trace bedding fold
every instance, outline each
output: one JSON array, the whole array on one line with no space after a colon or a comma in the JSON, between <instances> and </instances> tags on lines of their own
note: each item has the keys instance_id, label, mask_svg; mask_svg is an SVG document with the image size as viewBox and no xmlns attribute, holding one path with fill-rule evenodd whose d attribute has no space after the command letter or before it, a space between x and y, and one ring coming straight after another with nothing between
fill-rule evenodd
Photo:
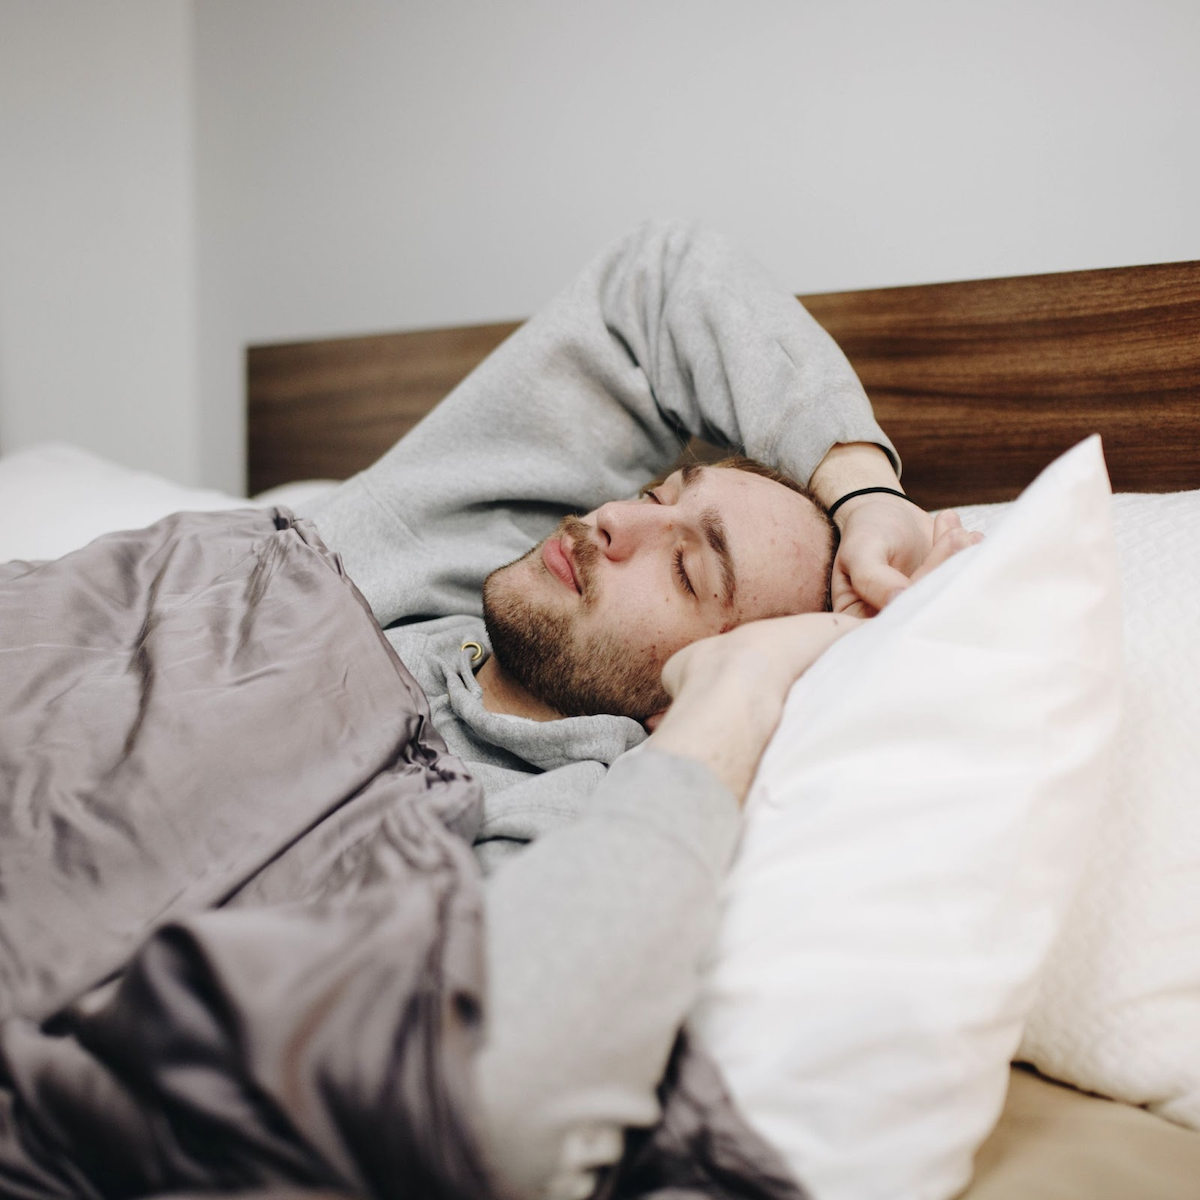
<instances>
[{"instance_id":1,"label":"bedding fold","mask_svg":"<svg viewBox=\"0 0 1200 1200\"><path fill-rule=\"evenodd\" d=\"M353 584L310 526L278 510L176 515L144 530L110 535L54 562L0 566L0 638L6 688L0 698L0 1016L0 1196L38 1197L313 1191L384 1196L489 1197L496 1193L482 1155L473 1062L487 1030L483 885L469 844L479 821L482 792L431 726L426 698L391 648ZM663 1117L655 1128L635 1135L604 1187L605 1196L802 1198L771 1150L743 1123L711 1064L681 1037L659 1096Z\"/></svg>"},{"instance_id":2,"label":"bedding fold","mask_svg":"<svg viewBox=\"0 0 1200 1200\"><path fill-rule=\"evenodd\" d=\"M470 838L479 819L480 791L432 728L424 695L388 645L355 589L311 526L284 511L176 515L143 530L112 534L51 563L9 564L0 578L0 629L5 685L0 698L0 1013L42 1017L117 969L153 925L224 902L251 879L269 871L273 899L292 900L346 885L383 814L409 789L421 794L455 831Z\"/></svg>"}]
</instances>

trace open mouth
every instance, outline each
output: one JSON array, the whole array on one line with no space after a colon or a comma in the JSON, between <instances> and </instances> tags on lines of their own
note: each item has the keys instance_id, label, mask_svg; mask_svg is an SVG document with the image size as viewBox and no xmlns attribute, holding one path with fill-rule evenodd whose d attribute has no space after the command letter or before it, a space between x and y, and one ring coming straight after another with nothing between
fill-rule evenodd
<instances>
[{"instance_id":1,"label":"open mouth","mask_svg":"<svg viewBox=\"0 0 1200 1200\"><path fill-rule=\"evenodd\" d=\"M543 545L541 555L543 562L551 574L576 593L580 593L581 589L577 580L573 562L562 538L550 538Z\"/></svg>"}]
</instances>

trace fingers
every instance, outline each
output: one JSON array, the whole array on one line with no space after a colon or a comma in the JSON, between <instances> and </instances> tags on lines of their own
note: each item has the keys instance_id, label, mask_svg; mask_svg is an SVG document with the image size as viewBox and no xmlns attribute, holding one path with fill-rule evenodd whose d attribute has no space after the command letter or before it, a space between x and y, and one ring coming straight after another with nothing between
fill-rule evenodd
<instances>
[{"instance_id":1,"label":"fingers","mask_svg":"<svg viewBox=\"0 0 1200 1200\"><path fill-rule=\"evenodd\" d=\"M844 543L836 561L831 589L832 611L860 617L875 615L913 582L923 577L962 550L981 541L983 535L964 529L957 511L947 510L938 514L933 523L933 537L931 547L910 575L892 564L884 546L871 537L860 539L852 549Z\"/></svg>"},{"instance_id":2,"label":"fingers","mask_svg":"<svg viewBox=\"0 0 1200 1200\"><path fill-rule=\"evenodd\" d=\"M839 606L835 606L833 611L838 614L852 617L862 620L868 619L876 615L880 611L852 593L846 596Z\"/></svg>"},{"instance_id":3,"label":"fingers","mask_svg":"<svg viewBox=\"0 0 1200 1200\"><path fill-rule=\"evenodd\" d=\"M982 542L984 534L964 529L956 516L955 521L941 536L937 538L929 555L913 574L911 582L914 582L927 575L939 566L964 549Z\"/></svg>"},{"instance_id":4,"label":"fingers","mask_svg":"<svg viewBox=\"0 0 1200 1200\"><path fill-rule=\"evenodd\" d=\"M863 600L856 590L844 565L840 559L835 563L830 586L830 610L837 615L843 613L857 618L864 619L876 615L877 611L874 607Z\"/></svg>"},{"instance_id":5,"label":"fingers","mask_svg":"<svg viewBox=\"0 0 1200 1200\"><path fill-rule=\"evenodd\" d=\"M834 610L840 612L849 612L856 616L853 605L860 604L872 610L871 615L880 610L909 585L909 578L901 571L883 561L869 561L861 565L852 563L843 568L849 585L849 590L835 597Z\"/></svg>"},{"instance_id":6,"label":"fingers","mask_svg":"<svg viewBox=\"0 0 1200 1200\"><path fill-rule=\"evenodd\" d=\"M955 510L944 510L935 516L933 531L933 538L935 542L942 536L952 529L962 527L961 519Z\"/></svg>"}]
</instances>

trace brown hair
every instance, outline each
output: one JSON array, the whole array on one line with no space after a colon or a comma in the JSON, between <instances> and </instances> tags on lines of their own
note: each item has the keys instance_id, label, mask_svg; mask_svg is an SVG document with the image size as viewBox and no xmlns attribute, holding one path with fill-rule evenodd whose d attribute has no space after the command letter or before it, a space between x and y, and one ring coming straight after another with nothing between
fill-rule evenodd
<instances>
[{"instance_id":1,"label":"brown hair","mask_svg":"<svg viewBox=\"0 0 1200 1200\"><path fill-rule=\"evenodd\" d=\"M783 472L766 464L742 454L734 454L709 463L696 460L681 464L685 479L694 471L704 467L734 469L764 477L782 485L810 500L819 511L825 513L825 507L807 487L799 483ZM681 466L676 465L641 488L639 493L643 494L659 486Z\"/></svg>"}]
</instances>

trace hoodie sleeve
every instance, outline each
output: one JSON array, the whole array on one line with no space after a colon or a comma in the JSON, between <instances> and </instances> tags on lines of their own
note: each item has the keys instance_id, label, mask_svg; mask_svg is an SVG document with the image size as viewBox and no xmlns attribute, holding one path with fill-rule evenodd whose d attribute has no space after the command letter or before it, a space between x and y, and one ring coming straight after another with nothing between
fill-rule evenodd
<instances>
[{"instance_id":1,"label":"hoodie sleeve","mask_svg":"<svg viewBox=\"0 0 1200 1200\"><path fill-rule=\"evenodd\" d=\"M481 584L489 572L519 556L548 534L565 513L589 511L605 501L630 495L674 462L690 434L747 452L805 482L834 443L873 441L895 456L852 369L834 342L793 297L719 235L676 224L649 224L605 251L557 298L517 331L379 461L308 511L369 601L380 624L479 611Z\"/></svg>"},{"instance_id":2,"label":"hoodie sleeve","mask_svg":"<svg viewBox=\"0 0 1200 1200\"><path fill-rule=\"evenodd\" d=\"M716 926L718 893L736 843L741 821L734 796L705 766L645 745L615 763L579 821L544 836L489 878L486 891L488 1026L477 1074L484 1148L501 1188L514 1196L567 1200L591 1195L600 1172L621 1157L625 1128L653 1126L660 1115L655 1093L677 1034L698 993L701 963Z\"/></svg>"}]
</instances>

